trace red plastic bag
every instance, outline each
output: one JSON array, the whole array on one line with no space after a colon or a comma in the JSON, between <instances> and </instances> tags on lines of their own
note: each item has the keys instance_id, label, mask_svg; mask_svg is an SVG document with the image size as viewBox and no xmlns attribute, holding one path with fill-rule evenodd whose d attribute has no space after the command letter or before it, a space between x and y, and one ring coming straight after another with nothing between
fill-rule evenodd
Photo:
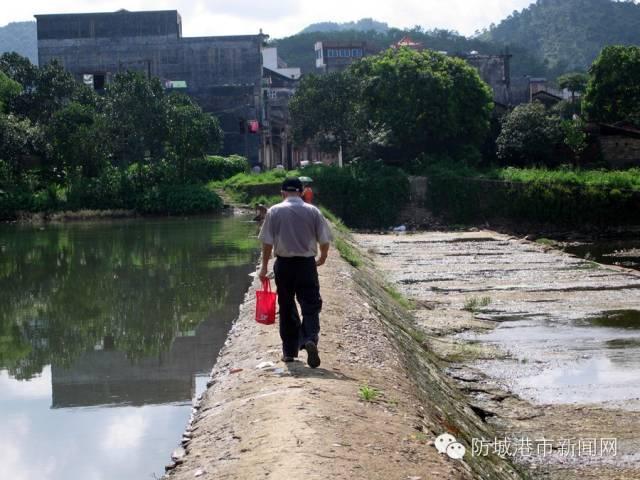
<instances>
[{"instance_id":1,"label":"red plastic bag","mask_svg":"<svg viewBox=\"0 0 640 480\"><path fill-rule=\"evenodd\" d=\"M275 323L276 311L276 293L271 291L270 279L264 279L262 282L262 291L256 291L256 322L267 325L271 325Z\"/></svg>"}]
</instances>

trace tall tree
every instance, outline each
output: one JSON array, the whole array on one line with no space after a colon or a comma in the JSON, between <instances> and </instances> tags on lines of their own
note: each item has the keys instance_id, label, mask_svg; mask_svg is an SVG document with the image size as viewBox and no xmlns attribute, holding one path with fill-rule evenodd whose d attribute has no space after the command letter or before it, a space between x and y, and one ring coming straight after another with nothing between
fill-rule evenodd
<instances>
[{"instance_id":1,"label":"tall tree","mask_svg":"<svg viewBox=\"0 0 640 480\"><path fill-rule=\"evenodd\" d=\"M204 111L188 97L180 94L172 94L167 97L167 117L168 121L167 128L167 142L170 150L178 161L178 172L184 181L187 163L191 160L201 157L206 153L217 153L222 145L223 133L217 119Z\"/></svg>"},{"instance_id":2,"label":"tall tree","mask_svg":"<svg viewBox=\"0 0 640 480\"><path fill-rule=\"evenodd\" d=\"M17 96L22 92L22 86L17 82L8 77L4 72L0 71L0 113L4 112L8 108L8 104Z\"/></svg>"},{"instance_id":3,"label":"tall tree","mask_svg":"<svg viewBox=\"0 0 640 480\"><path fill-rule=\"evenodd\" d=\"M478 72L463 60L427 50L420 52L404 48L397 50L388 50L378 56L369 57L354 65L352 75L360 80L362 91L362 106L371 129L386 137L386 144L407 160L421 154L440 153L455 154L464 147L479 148L487 134L491 112L493 106L491 89L480 79Z\"/></svg>"},{"instance_id":4,"label":"tall tree","mask_svg":"<svg viewBox=\"0 0 640 480\"><path fill-rule=\"evenodd\" d=\"M115 76L113 80L107 87L105 102L105 110L109 123L110 134L114 142L114 158L121 165L127 165L133 162L143 162L148 155L153 160L159 159L163 153L164 142L167 135L167 106L164 100L164 90L158 79L149 80L139 73L135 72L126 72Z\"/></svg>"},{"instance_id":5,"label":"tall tree","mask_svg":"<svg viewBox=\"0 0 640 480\"><path fill-rule=\"evenodd\" d=\"M583 110L590 120L611 123L621 121L628 121L640 126L640 47L634 46L610 46L604 48L590 69L590 78L583 101Z\"/></svg>"},{"instance_id":6,"label":"tall tree","mask_svg":"<svg viewBox=\"0 0 640 480\"><path fill-rule=\"evenodd\" d=\"M584 92L589 78L587 74L580 72L572 72L561 75L562 76L558 77L557 82L560 88L566 89L570 91L572 96L572 103L575 103L575 94L578 93L580 94Z\"/></svg>"},{"instance_id":7,"label":"tall tree","mask_svg":"<svg viewBox=\"0 0 640 480\"><path fill-rule=\"evenodd\" d=\"M323 151L337 152L341 147L346 151L350 151L354 148L358 138L358 132L364 127L357 105L359 95L357 81L347 72L337 72L321 76L311 75L304 77L298 89L289 106L292 118L294 141L299 144L311 140L317 143Z\"/></svg>"}]
</instances>

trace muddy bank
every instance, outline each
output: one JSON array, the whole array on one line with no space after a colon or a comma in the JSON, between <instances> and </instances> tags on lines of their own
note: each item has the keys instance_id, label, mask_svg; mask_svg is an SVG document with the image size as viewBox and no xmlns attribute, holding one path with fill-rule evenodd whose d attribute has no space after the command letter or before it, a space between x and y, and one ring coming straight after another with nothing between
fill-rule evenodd
<instances>
[{"instance_id":1,"label":"muddy bank","mask_svg":"<svg viewBox=\"0 0 640 480\"><path fill-rule=\"evenodd\" d=\"M425 349L424 338L416 328L411 316L394 300L370 262L365 258L359 270L350 266L333 251L326 266L319 271L324 303L320 341L321 367L313 371L306 366L303 352L299 361L289 364L280 363L280 342L276 326L261 326L254 322L255 283L251 288L212 373L210 385L195 408L192 422L183 439L183 447L174 452L174 460L168 467L167 478L258 479L318 478L355 479L517 479L525 477L505 461L494 455L477 459L467 454L462 461L437 453L432 441L441 433L451 432L470 450L472 437L493 435L493 431L469 406L464 397L443 372L444 365Z\"/></svg>"},{"instance_id":2,"label":"muddy bank","mask_svg":"<svg viewBox=\"0 0 640 480\"><path fill-rule=\"evenodd\" d=\"M472 232L427 233L402 236L357 235L358 243L373 256L377 265L404 295L414 301L414 313L431 349L450 363L448 371L471 400L474 410L500 434L515 439L556 439L541 455L511 455L541 478L640 478L639 445L640 351L640 300L640 275L630 270L602 265L574 257L542 245L491 232ZM579 441L617 439L617 455L563 454L561 440L574 439L576 449L583 448Z\"/></svg>"}]
</instances>

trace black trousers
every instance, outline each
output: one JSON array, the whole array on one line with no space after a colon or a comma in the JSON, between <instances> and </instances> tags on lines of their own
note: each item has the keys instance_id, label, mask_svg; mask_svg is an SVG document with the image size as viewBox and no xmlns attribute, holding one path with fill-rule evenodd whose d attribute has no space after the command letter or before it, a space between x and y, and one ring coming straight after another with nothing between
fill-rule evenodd
<instances>
[{"instance_id":1,"label":"black trousers","mask_svg":"<svg viewBox=\"0 0 640 480\"><path fill-rule=\"evenodd\" d=\"M311 341L317 345L320 331L319 316L322 306L316 262L314 257L278 257L274 263L275 282L277 287L280 322L279 326L283 347L283 355L297 357L300 349L306 342ZM300 305L302 314L302 322L296 305L296 298Z\"/></svg>"}]
</instances>

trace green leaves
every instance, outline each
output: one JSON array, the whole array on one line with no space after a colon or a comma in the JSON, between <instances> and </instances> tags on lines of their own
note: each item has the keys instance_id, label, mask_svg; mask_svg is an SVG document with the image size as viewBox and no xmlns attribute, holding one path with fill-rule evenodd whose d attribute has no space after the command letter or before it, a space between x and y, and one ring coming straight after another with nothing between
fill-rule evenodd
<instances>
[{"instance_id":1,"label":"green leaves","mask_svg":"<svg viewBox=\"0 0 640 480\"><path fill-rule=\"evenodd\" d=\"M590 69L590 78L583 101L583 110L590 120L608 123L614 123L620 121L628 121L640 126L640 47L634 46L610 46L604 48Z\"/></svg>"},{"instance_id":2,"label":"green leaves","mask_svg":"<svg viewBox=\"0 0 640 480\"><path fill-rule=\"evenodd\" d=\"M290 106L294 125L294 137L299 144L310 139L319 143L323 140L335 151L341 145L355 155L403 162L407 162L423 153L452 152L470 146L479 147L487 133L492 105L491 90L480 78L476 70L461 60L430 51L417 52L409 49L387 50L376 56L365 58L346 71L320 77L310 76L303 81Z\"/></svg>"},{"instance_id":3,"label":"green leaves","mask_svg":"<svg viewBox=\"0 0 640 480\"><path fill-rule=\"evenodd\" d=\"M562 134L559 117L549 115L542 104L535 102L531 104L524 104L517 107L505 118L501 132L496 142L498 159L505 165L551 165L556 163L555 148L562 140Z\"/></svg>"}]
</instances>

